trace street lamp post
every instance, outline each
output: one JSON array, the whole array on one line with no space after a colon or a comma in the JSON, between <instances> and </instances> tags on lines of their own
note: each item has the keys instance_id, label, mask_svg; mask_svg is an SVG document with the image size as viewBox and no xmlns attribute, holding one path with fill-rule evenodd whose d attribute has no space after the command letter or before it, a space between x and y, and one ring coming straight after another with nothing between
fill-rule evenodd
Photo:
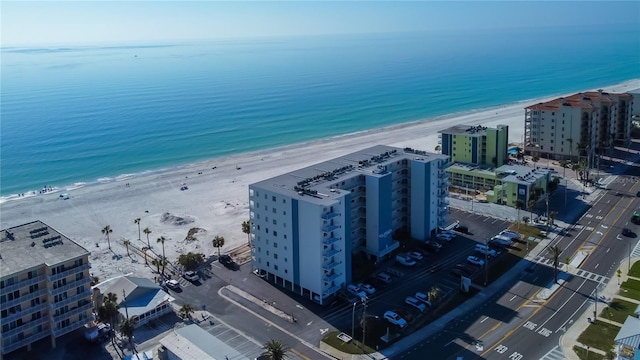
<instances>
[{"instance_id":1,"label":"street lamp post","mask_svg":"<svg viewBox=\"0 0 640 360\"><path fill-rule=\"evenodd\" d=\"M367 305L366 301L367 299L366 297L362 299L363 309L363 325L362 323L363 333L362 339L363 351L364 351L365 342L366 328L366 321L367 323L366 315L366 309Z\"/></svg>"},{"instance_id":2,"label":"street lamp post","mask_svg":"<svg viewBox=\"0 0 640 360\"><path fill-rule=\"evenodd\" d=\"M351 334L352 340L354 336L355 322L355 310L357 302L355 302L353 303L352 314L352 330Z\"/></svg>"},{"instance_id":3,"label":"street lamp post","mask_svg":"<svg viewBox=\"0 0 640 360\"><path fill-rule=\"evenodd\" d=\"M488 281L488 252L489 251L485 251L485 278L484 285L486 288ZM488 239L485 239L485 244L488 250Z\"/></svg>"}]
</instances>

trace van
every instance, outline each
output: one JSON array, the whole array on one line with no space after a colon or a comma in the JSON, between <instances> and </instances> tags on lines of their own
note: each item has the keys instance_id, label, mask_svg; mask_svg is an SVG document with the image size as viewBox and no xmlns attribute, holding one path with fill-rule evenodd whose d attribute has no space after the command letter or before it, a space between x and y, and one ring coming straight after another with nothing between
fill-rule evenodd
<instances>
[{"instance_id":1,"label":"van","mask_svg":"<svg viewBox=\"0 0 640 360\"><path fill-rule=\"evenodd\" d=\"M488 256L495 257L497 254L495 250L491 249L486 245L482 244L476 244L475 247L475 251Z\"/></svg>"}]
</instances>

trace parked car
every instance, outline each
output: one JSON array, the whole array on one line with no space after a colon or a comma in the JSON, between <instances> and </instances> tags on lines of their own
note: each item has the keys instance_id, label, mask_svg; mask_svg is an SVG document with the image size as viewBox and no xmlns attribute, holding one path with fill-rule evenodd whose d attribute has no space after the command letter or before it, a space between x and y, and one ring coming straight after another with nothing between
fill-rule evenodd
<instances>
[{"instance_id":1,"label":"parked car","mask_svg":"<svg viewBox=\"0 0 640 360\"><path fill-rule=\"evenodd\" d=\"M234 260L229 256L230 255L224 254L220 256L219 261L222 264L226 267L230 269L234 269L236 266L236 264Z\"/></svg>"},{"instance_id":2,"label":"parked car","mask_svg":"<svg viewBox=\"0 0 640 360\"><path fill-rule=\"evenodd\" d=\"M392 281L392 276L384 272L380 272L374 277L378 280L385 284L390 284Z\"/></svg>"},{"instance_id":3,"label":"parked car","mask_svg":"<svg viewBox=\"0 0 640 360\"><path fill-rule=\"evenodd\" d=\"M428 241L421 245L422 248L427 251L431 253L436 253L440 251L442 247L442 244L441 244L436 241L430 240L432 241Z\"/></svg>"},{"instance_id":4,"label":"parked car","mask_svg":"<svg viewBox=\"0 0 640 360\"><path fill-rule=\"evenodd\" d=\"M463 225L460 225L456 227L455 230L456 231L460 233L467 234L469 231L468 227Z\"/></svg>"},{"instance_id":5,"label":"parked car","mask_svg":"<svg viewBox=\"0 0 640 360\"><path fill-rule=\"evenodd\" d=\"M405 298L405 303L417 309L421 312L424 312L426 309L426 305L414 297L410 296L409 296Z\"/></svg>"},{"instance_id":6,"label":"parked car","mask_svg":"<svg viewBox=\"0 0 640 360\"><path fill-rule=\"evenodd\" d=\"M410 258L411 258L417 261L421 260L424 258L423 254L417 251L412 251L407 254Z\"/></svg>"},{"instance_id":7,"label":"parked car","mask_svg":"<svg viewBox=\"0 0 640 360\"><path fill-rule=\"evenodd\" d=\"M470 255L470 256L467 257L467 262L469 262L469 263L480 267L484 266L484 260L481 259L475 256Z\"/></svg>"},{"instance_id":8,"label":"parked car","mask_svg":"<svg viewBox=\"0 0 640 360\"><path fill-rule=\"evenodd\" d=\"M436 235L436 239L447 242L449 242L454 238L448 234L440 233Z\"/></svg>"},{"instance_id":9,"label":"parked car","mask_svg":"<svg viewBox=\"0 0 640 360\"><path fill-rule=\"evenodd\" d=\"M396 313L392 311L386 311L383 316L386 320L390 322L391 324L396 325L402 328L406 326L407 325L407 321L401 317Z\"/></svg>"},{"instance_id":10,"label":"parked car","mask_svg":"<svg viewBox=\"0 0 640 360\"><path fill-rule=\"evenodd\" d=\"M493 237L492 237L490 241L490 243L502 246L510 246L514 243L513 242L512 238L502 235L497 235Z\"/></svg>"},{"instance_id":11,"label":"parked car","mask_svg":"<svg viewBox=\"0 0 640 360\"><path fill-rule=\"evenodd\" d=\"M364 283L360 283L356 286L360 289L370 295L374 294L376 291L375 287L372 286L372 285Z\"/></svg>"},{"instance_id":12,"label":"parked car","mask_svg":"<svg viewBox=\"0 0 640 360\"><path fill-rule=\"evenodd\" d=\"M489 246L482 244L476 244L475 247L475 251L484 255L491 256L489 257L493 257L497 256L497 252L489 247Z\"/></svg>"},{"instance_id":13,"label":"parked car","mask_svg":"<svg viewBox=\"0 0 640 360\"><path fill-rule=\"evenodd\" d=\"M499 233L499 235L500 235L510 238L514 241L520 240L521 239L521 235L519 233L507 230L504 230Z\"/></svg>"},{"instance_id":14,"label":"parked car","mask_svg":"<svg viewBox=\"0 0 640 360\"><path fill-rule=\"evenodd\" d=\"M417 262L408 256L399 254L400 255L396 255L396 261L401 264L405 266L415 266Z\"/></svg>"},{"instance_id":15,"label":"parked car","mask_svg":"<svg viewBox=\"0 0 640 360\"><path fill-rule=\"evenodd\" d=\"M628 228L623 228L622 233L623 236L631 237L633 236L633 232Z\"/></svg>"},{"instance_id":16,"label":"parked car","mask_svg":"<svg viewBox=\"0 0 640 360\"><path fill-rule=\"evenodd\" d=\"M366 298L367 296L366 297L367 294L357 286L352 284L349 284L347 287L347 291L348 291L359 298L362 299Z\"/></svg>"},{"instance_id":17,"label":"parked car","mask_svg":"<svg viewBox=\"0 0 640 360\"><path fill-rule=\"evenodd\" d=\"M200 279L198 274L194 271L188 271L182 276L186 279L193 282L197 281Z\"/></svg>"},{"instance_id":18,"label":"parked car","mask_svg":"<svg viewBox=\"0 0 640 360\"><path fill-rule=\"evenodd\" d=\"M166 281L165 284L168 288L172 289L176 289L180 288L180 285L178 281L174 279L173 279Z\"/></svg>"},{"instance_id":19,"label":"parked car","mask_svg":"<svg viewBox=\"0 0 640 360\"><path fill-rule=\"evenodd\" d=\"M456 238L457 236L456 232L452 230L444 230L439 233L451 236L452 238Z\"/></svg>"},{"instance_id":20,"label":"parked car","mask_svg":"<svg viewBox=\"0 0 640 360\"><path fill-rule=\"evenodd\" d=\"M431 307L431 303L429 300L428 295L421 292L416 292L414 296L417 299L423 303L428 307Z\"/></svg>"},{"instance_id":21,"label":"parked car","mask_svg":"<svg viewBox=\"0 0 640 360\"><path fill-rule=\"evenodd\" d=\"M361 298L360 298L353 294L349 292L345 291L339 291L338 294L338 299L344 301L345 303L352 304L361 301Z\"/></svg>"}]
</instances>

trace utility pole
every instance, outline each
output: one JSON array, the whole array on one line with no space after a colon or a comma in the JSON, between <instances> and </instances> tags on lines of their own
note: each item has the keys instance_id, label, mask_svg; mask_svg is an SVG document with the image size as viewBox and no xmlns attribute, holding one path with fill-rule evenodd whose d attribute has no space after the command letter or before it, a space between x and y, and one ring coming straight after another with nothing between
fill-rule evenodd
<instances>
[{"instance_id":1,"label":"utility pole","mask_svg":"<svg viewBox=\"0 0 640 360\"><path fill-rule=\"evenodd\" d=\"M126 302L126 296L124 288L122 291L123 293L123 301L125 308L126 318L129 319L128 312L128 310Z\"/></svg>"},{"instance_id":2,"label":"utility pole","mask_svg":"<svg viewBox=\"0 0 640 360\"><path fill-rule=\"evenodd\" d=\"M594 322L596 321L597 317L597 311L598 293L598 286L596 286L595 291L595 300L594 305L595 303L594 316Z\"/></svg>"},{"instance_id":3,"label":"utility pole","mask_svg":"<svg viewBox=\"0 0 640 360\"><path fill-rule=\"evenodd\" d=\"M485 278L484 285L486 288L488 281L488 252L489 251L485 251ZM487 246L487 250L488 250L488 239L485 239L485 245Z\"/></svg>"},{"instance_id":4,"label":"utility pole","mask_svg":"<svg viewBox=\"0 0 640 360\"><path fill-rule=\"evenodd\" d=\"M547 236L549 236L550 228L550 223L549 204L549 189L547 184L546 199L546 208L547 226Z\"/></svg>"},{"instance_id":5,"label":"utility pole","mask_svg":"<svg viewBox=\"0 0 640 360\"><path fill-rule=\"evenodd\" d=\"M366 297L362 299L363 307L363 334L362 338L363 352L364 352L365 341L366 329L366 314L367 302L366 304L367 299Z\"/></svg>"},{"instance_id":6,"label":"utility pole","mask_svg":"<svg viewBox=\"0 0 640 360\"><path fill-rule=\"evenodd\" d=\"M351 334L352 340L354 337L355 319L355 309L357 302L355 302L353 303L352 314L352 330Z\"/></svg>"}]
</instances>

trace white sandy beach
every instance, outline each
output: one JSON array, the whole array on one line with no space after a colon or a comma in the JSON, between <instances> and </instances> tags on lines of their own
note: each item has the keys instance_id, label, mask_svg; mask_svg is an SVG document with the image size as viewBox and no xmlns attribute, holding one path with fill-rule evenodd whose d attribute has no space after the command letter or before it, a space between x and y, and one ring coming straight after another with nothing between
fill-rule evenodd
<instances>
[{"instance_id":1,"label":"white sandy beach","mask_svg":"<svg viewBox=\"0 0 640 360\"><path fill-rule=\"evenodd\" d=\"M122 240L128 239L139 248L147 244L144 232L138 242L138 228L133 219L141 217L141 228L149 227L152 232L149 237L155 252L161 254L161 245L155 243L158 237L163 236L168 239L165 245L167 257L173 262L181 252L195 251L209 255L216 252L210 241L217 234L225 238L223 252L246 242L248 236L241 231L241 223L248 218L248 185L266 178L326 160L377 144L414 148L432 151L437 144L438 131L457 124L494 126L498 124L509 124L510 143L522 142L524 122L524 107L543 101L552 100L555 96L435 120L427 120L283 147L226 157L129 178L120 178L116 181L73 189L59 189L54 192L6 201L0 205L0 228L4 229L36 220L41 220L81 245L91 252L92 273L102 279L129 273L153 278L151 267L144 267L144 259L133 254L128 258ZM604 88L608 92L624 92L640 87L639 79ZM165 213L192 219L193 223L178 225L161 222L161 216ZM207 230L197 235L198 240L188 243L184 240L189 229L195 227ZM113 252L108 250L106 238L100 231L108 224L114 230L110 237ZM70 198L66 200L59 199L60 193L68 193ZM180 191L183 182L188 186L188 190Z\"/></svg>"}]
</instances>

